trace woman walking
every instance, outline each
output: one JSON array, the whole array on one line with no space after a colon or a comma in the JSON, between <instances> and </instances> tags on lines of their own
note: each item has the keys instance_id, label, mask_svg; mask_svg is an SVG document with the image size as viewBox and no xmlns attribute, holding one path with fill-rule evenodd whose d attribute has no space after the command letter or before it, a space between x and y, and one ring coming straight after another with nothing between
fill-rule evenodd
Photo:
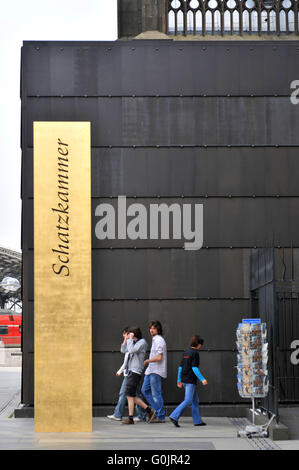
<instances>
[{"instance_id":1,"label":"woman walking","mask_svg":"<svg viewBox=\"0 0 299 470\"><path fill-rule=\"evenodd\" d=\"M172 422L176 427L181 427L178 423L180 417L183 412L188 406L192 405L192 412L193 424L196 426L202 426L207 425L202 420L199 410L199 398L196 390L197 378L201 381L203 385L207 385L207 380L204 378L199 370L199 365L200 361L199 356L199 351L203 344L204 340L198 335L193 335L190 341L190 346L183 354L182 360L178 370L177 386L180 388L185 387L185 395L184 399L172 413L169 417Z\"/></svg>"}]
</instances>

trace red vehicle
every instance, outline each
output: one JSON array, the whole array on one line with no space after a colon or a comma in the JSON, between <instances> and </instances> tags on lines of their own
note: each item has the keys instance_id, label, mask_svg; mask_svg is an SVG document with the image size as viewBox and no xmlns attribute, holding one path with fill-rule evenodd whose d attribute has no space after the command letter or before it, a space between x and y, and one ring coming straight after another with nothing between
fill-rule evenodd
<instances>
[{"instance_id":1,"label":"red vehicle","mask_svg":"<svg viewBox=\"0 0 299 470\"><path fill-rule=\"evenodd\" d=\"M0 309L0 339L5 347L21 347L21 338L22 318L22 314L11 310L4 310Z\"/></svg>"}]
</instances>

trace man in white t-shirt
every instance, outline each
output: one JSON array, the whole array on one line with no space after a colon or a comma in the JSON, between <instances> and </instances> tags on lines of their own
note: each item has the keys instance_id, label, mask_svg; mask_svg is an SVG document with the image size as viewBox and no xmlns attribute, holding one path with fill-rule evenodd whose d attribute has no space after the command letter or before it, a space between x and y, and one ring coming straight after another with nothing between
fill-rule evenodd
<instances>
[{"instance_id":1,"label":"man in white t-shirt","mask_svg":"<svg viewBox=\"0 0 299 470\"><path fill-rule=\"evenodd\" d=\"M163 337L163 333L161 323L158 321L151 321L149 327L149 331L152 338L152 344L149 359L144 361L144 365L147 367L142 388L142 393L150 405L156 412L156 417L152 417L150 422L157 423L165 423L165 416L164 403L162 393L162 378L167 378L167 352L166 343Z\"/></svg>"}]
</instances>

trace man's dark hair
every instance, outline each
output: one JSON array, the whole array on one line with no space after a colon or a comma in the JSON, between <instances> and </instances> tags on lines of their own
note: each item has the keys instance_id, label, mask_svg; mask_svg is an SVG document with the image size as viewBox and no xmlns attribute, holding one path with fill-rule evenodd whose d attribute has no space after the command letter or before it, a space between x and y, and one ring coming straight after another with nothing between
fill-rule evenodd
<instances>
[{"instance_id":1,"label":"man's dark hair","mask_svg":"<svg viewBox=\"0 0 299 470\"><path fill-rule=\"evenodd\" d=\"M129 332L135 333L134 334L134 335L137 339L141 339L142 337L142 333L139 327L136 327L134 326L129 328Z\"/></svg>"},{"instance_id":2,"label":"man's dark hair","mask_svg":"<svg viewBox=\"0 0 299 470\"><path fill-rule=\"evenodd\" d=\"M198 335L193 335L190 340L190 345L191 347L195 347L199 345L199 344L203 345L204 341L205 340Z\"/></svg>"},{"instance_id":3,"label":"man's dark hair","mask_svg":"<svg viewBox=\"0 0 299 470\"><path fill-rule=\"evenodd\" d=\"M154 327L157 329L159 335L163 335L163 332L161 323L158 321L151 321L149 325L149 328Z\"/></svg>"}]
</instances>

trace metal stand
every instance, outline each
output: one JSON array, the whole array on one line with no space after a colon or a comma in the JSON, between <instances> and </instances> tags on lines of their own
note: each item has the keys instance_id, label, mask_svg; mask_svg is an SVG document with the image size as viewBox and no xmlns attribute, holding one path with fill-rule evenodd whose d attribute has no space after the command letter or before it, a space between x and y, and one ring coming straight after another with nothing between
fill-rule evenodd
<instances>
[{"instance_id":1,"label":"metal stand","mask_svg":"<svg viewBox=\"0 0 299 470\"><path fill-rule=\"evenodd\" d=\"M252 423L254 426L255 422L255 399L256 398L252 397Z\"/></svg>"},{"instance_id":2,"label":"metal stand","mask_svg":"<svg viewBox=\"0 0 299 470\"><path fill-rule=\"evenodd\" d=\"M268 429L275 416L273 413L270 419L267 424L261 425L255 425L255 414L259 414L259 413L255 408L255 399L256 398L252 397L252 424L246 426L244 430L238 432L238 437L246 437L250 439L253 438L261 438L268 437Z\"/></svg>"}]
</instances>

